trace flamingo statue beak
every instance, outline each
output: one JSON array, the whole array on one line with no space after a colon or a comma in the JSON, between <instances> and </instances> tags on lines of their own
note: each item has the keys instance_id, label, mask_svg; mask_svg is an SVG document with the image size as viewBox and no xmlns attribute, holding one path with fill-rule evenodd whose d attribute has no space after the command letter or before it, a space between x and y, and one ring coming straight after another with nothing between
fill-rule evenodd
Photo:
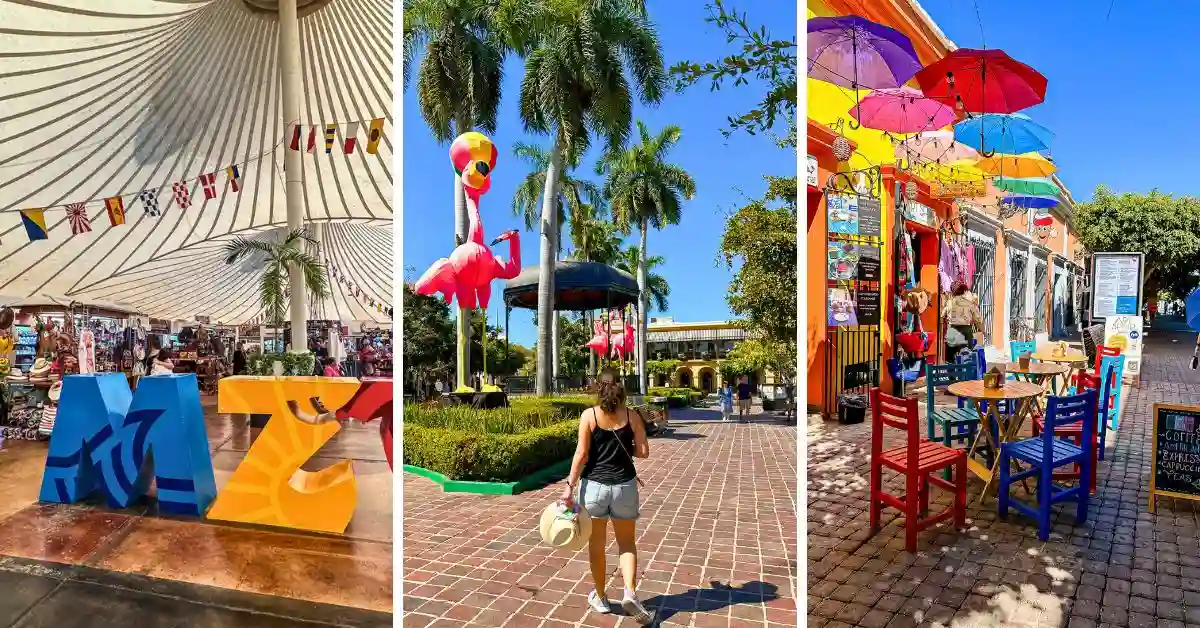
<instances>
[{"instance_id":1,"label":"flamingo statue beak","mask_svg":"<svg viewBox=\"0 0 1200 628\"><path fill-rule=\"evenodd\" d=\"M492 247L501 242L508 240L517 233L516 230L510 230L501 234L492 241L491 243Z\"/></svg>"}]
</instances>

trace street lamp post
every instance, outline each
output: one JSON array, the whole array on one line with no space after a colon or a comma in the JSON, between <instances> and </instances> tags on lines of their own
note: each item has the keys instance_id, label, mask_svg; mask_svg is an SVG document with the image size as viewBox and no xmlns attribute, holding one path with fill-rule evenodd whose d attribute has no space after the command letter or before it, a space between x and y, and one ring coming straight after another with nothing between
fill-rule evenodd
<instances>
[{"instance_id":1,"label":"street lamp post","mask_svg":"<svg viewBox=\"0 0 1200 628\"><path fill-rule=\"evenodd\" d=\"M300 104L302 72L297 0L278 0L279 15L278 58L281 84L282 116L285 126L300 123ZM284 162L285 178L284 195L289 232L304 228L303 188L301 151L284 150ZM289 266L290 296L291 351L298 354L307 350L307 317L304 278L297 265Z\"/></svg>"}]
</instances>

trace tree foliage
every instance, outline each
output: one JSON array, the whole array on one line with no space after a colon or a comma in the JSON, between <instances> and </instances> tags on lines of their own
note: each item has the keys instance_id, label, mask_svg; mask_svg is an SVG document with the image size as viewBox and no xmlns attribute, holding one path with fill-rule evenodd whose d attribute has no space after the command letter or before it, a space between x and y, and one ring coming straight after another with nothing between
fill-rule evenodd
<instances>
[{"instance_id":1,"label":"tree foliage","mask_svg":"<svg viewBox=\"0 0 1200 628\"><path fill-rule=\"evenodd\" d=\"M259 270L259 296L264 318L267 324L278 327L285 323L289 307L289 269L292 264L297 266L304 280L305 287L312 298L321 299L329 297L329 285L325 268L318 255L308 252L305 247L318 245L302 228L285 233L281 240L261 239L240 236L226 243L223 250L226 265L234 265L249 258Z\"/></svg>"},{"instance_id":2,"label":"tree foliage","mask_svg":"<svg viewBox=\"0 0 1200 628\"><path fill-rule=\"evenodd\" d=\"M794 362L797 332L797 178L767 177L768 189L764 199L752 201L729 216L721 245L721 254L725 263L736 271L728 292L727 301L753 340L772 346L771 354L790 354Z\"/></svg>"},{"instance_id":3,"label":"tree foliage","mask_svg":"<svg viewBox=\"0 0 1200 628\"><path fill-rule=\"evenodd\" d=\"M769 371L790 380L795 377L797 358L794 343L789 344L757 338L749 338L740 343L729 353L727 363L730 371L740 375L760 371Z\"/></svg>"},{"instance_id":4,"label":"tree foliage","mask_svg":"<svg viewBox=\"0 0 1200 628\"><path fill-rule=\"evenodd\" d=\"M1075 230L1082 244L1091 252L1141 252L1145 254L1144 292L1149 296L1165 291L1177 297L1183 297L1200 283L1196 271L1200 264L1200 199L1189 197L1175 197L1152 189L1148 194L1130 193L1115 194L1108 188L1102 185L1097 187L1092 201L1076 205Z\"/></svg>"},{"instance_id":5,"label":"tree foliage","mask_svg":"<svg viewBox=\"0 0 1200 628\"><path fill-rule=\"evenodd\" d=\"M726 35L728 45L736 44L741 51L718 60L700 63L686 61L675 64L670 70L677 80L677 88L682 89L708 79L712 91L718 90L729 81L735 86L748 84L751 76L765 83L769 87L758 105L747 112L728 117L728 128L722 132L727 136L738 129L753 135L762 132L772 133L781 117L786 120L788 127L786 136L776 139L781 146L796 148L797 144L797 40L773 39L764 25L754 29L750 26L745 13L728 7L720 0L716 0L707 6L709 15L706 21L720 28Z\"/></svg>"},{"instance_id":6,"label":"tree foliage","mask_svg":"<svg viewBox=\"0 0 1200 628\"><path fill-rule=\"evenodd\" d=\"M648 360L646 363L647 372L651 375L658 376L662 376L670 378L679 368L682 363L680 360L672 359L666 359L662 360Z\"/></svg>"},{"instance_id":7,"label":"tree foliage","mask_svg":"<svg viewBox=\"0 0 1200 628\"><path fill-rule=\"evenodd\" d=\"M647 300L652 310L667 313L671 288L665 278L654 270L666 263L665 256L648 256L645 260ZM640 247L635 244L621 250L613 263L616 268L636 277L637 273L637 266L641 257Z\"/></svg>"},{"instance_id":8,"label":"tree foliage","mask_svg":"<svg viewBox=\"0 0 1200 628\"><path fill-rule=\"evenodd\" d=\"M442 378L451 378L454 367L456 336L448 305L441 298L416 294L407 283L403 285L402 309L404 330L403 339L403 356L406 379L419 387Z\"/></svg>"}]
</instances>

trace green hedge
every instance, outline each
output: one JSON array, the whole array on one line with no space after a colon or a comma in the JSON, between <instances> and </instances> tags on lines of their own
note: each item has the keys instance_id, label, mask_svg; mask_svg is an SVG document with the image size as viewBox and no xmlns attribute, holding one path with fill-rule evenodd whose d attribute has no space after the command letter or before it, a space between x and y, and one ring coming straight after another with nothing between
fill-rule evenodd
<instances>
[{"instance_id":1,"label":"green hedge","mask_svg":"<svg viewBox=\"0 0 1200 628\"><path fill-rule=\"evenodd\" d=\"M513 482L571 457L577 444L578 419L583 410L592 405L587 397L572 396L548 399L520 398L512 400L510 409L478 410L463 407L433 408L410 404L405 406L403 426L403 463L435 471L451 479L466 481Z\"/></svg>"},{"instance_id":2,"label":"green hedge","mask_svg":"<svg viewBox=\"0 0 1200 628\"><path fill-rule=\"evenodd\" d=\"M650 387L648 390L650 396L654 396L667 397L668 408L677 408L688 407L697 403L706 396L705 393L689 388L671 387Z\"/></svg>"}]
</instances>

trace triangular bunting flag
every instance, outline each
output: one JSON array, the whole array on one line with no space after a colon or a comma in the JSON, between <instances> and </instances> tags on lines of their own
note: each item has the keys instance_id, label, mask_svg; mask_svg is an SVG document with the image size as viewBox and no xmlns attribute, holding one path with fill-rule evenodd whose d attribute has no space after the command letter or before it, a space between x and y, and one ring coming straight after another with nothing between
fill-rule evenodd
<instances>
[{"instance_id":1,"label":"triangular bunting flag","mask_svg":"<svg viewBox=\"0 0 1200 628\"><path fill-rule=\"evenodd\" d=\"M20 211L22 222L30 241L43 240L48 239L47 229L45 224L44 209L29 209Z\"/></svg>"},{"instance_id":2,"label":"triangular bunting flag","mask_svg":"<svg viewBox=\"0 0 1200 628\"><path fill-rule=\"evenodd\" d=\"M293 124L291 138L289 144L289 149L298 151L300 147L300 143L302 138L302 126L299 124Z\"/></svg>"},{"instance_id":3,"label":"triangular bunting flag","mask_svg":"<svg viewBox=\"0 0 1200 628\"><path fill-rule=\"evenodd\" d=\"M186 209L191 205L190 192L187 183L183 181L173 184L173 194L176 204L182 209Z\"/></svg>"},{"instance_id":4,"label":"triangular bunting flag","mask_svg":"<svg viewBox=\"0 0 1200 628\"><path fill-rule=\"evenodd\" d=\"M146 214L152 217L158 217L162 215L158 204L156 191L152 190L145 190L139 193L138 198L142 203L145 209Z\"/></svg>"},{"instance_id":5,"label":"triangular bunting flag","mask_svg":"<svg viewBox=\"0 0 1200 628\"><path fill-rule=\"evenodd\" d=\"M78 202L67 205L67 216L73 235L91 231L91 227L90 220L86 211L84 203Z\"/></svg>"},{"instance_id":6,"label":"triangular bunting flag","mask_svg":"<svg viewBox=\"0 0 1200 628\"><path fill-rule=\"evenodd\" d=\"M226 169L226 171L231 188L236 194L240 189L240 179L241 177L239 169L237 165L232 165Z\"/></svg>"},{"instance_id":7,"label":"triangular bunting flag","mask_svg":"<svg viewBox=\"0 0 1200 628\"><path fill-rule=\"evenodd\" d=\"M384 118L378 118L371 121L368 132L368 140L366 148L366 152L370 154L376 154L378 150L378 146L382 138L384 123Z\"/></svg>"},{"instance_id":8,"label":"triangular bunting flag","mask_svg":"<svg viewBox=\"0 0 1200 628\"><path fill-rule=\"evenodd\" d=\"M123 198L119 196L104 199L111 226L117 226L125 224L125 209L123 203Z\"/></svg>"},{"instance_id":9,"label":"triangular bunting flag","mask_svg":"<svg viewBox=\"0 0 1200 628\"><path fill-rule=\"evenodd\" d=\"M330 154L336 138L337 124L330 124L325 127L325 153Z\"/></svg>"},{"instance_id":10,"label":"triangular bunting flag","mask_svg":"<svg viewBox=\"0 0 1200 628\"><path fill-rule=\"evenodd\" d=\"M357 142L357 134L360 124L358 121L348 123L344 136L344 154L351 154L354 152Z\"/></svg>"},{"instance_id":11,"label":"triangular bunting flag","mask_svg":"<svg viewBox=\"0 0 1200 628\"><path fill-rule=\"evenodd\" d=\"M317 133L317 126L311 126L307 142L306 152L313 153L315 149Z\"/></svg>"},{"instance_id":12,"label":"triangular bunting flag","mask_svg":"<svg viewBox=\"0 0 1200 628\"><path fill-rule=\"evenodd\" d=\"M200 179L206 200L215 198L217 194L215 182L216 173L208 173L200 175Z\"/></svg>"}]
</instances>

